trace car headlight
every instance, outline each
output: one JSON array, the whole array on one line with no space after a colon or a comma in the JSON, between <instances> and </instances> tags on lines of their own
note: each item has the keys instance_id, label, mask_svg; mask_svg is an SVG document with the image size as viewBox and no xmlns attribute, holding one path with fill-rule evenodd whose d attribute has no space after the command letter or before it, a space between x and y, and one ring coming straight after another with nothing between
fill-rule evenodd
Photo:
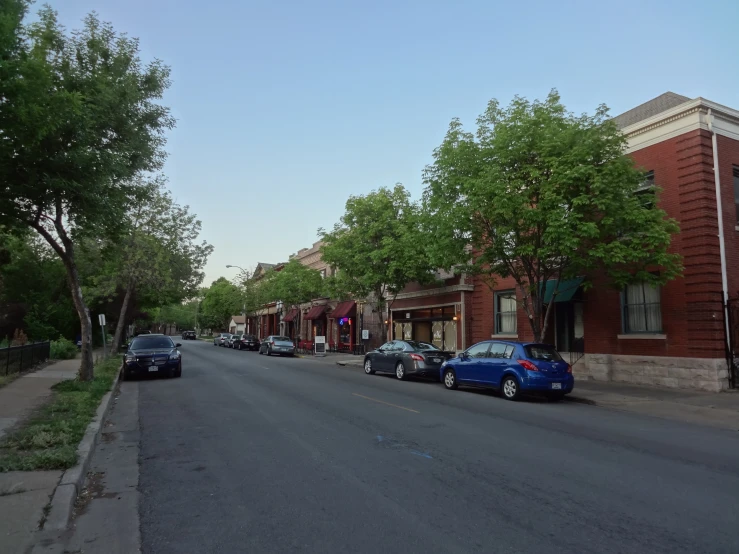
<instances>
[{"instance_id":1,"label":"car headlight","mask_svg":"<svg viewBox=\"0 0 739 554\"><path fill-rule=\"evenodd\" d=\"M181 355L179 351L175 352L170 354L168 359L174 361L179 360Z\"/></svg>"},{"instance_id":2,"label":"car headlight","mask_svg":"<svg viewBox=\"0 0 739 554\"><path fill-rule=\"evenodd\" d=\"M127 353L125 356L125 361L128 362L133 362L135 361L135 357L134 354L130 353Z\"/></svg>"}]
</instances>

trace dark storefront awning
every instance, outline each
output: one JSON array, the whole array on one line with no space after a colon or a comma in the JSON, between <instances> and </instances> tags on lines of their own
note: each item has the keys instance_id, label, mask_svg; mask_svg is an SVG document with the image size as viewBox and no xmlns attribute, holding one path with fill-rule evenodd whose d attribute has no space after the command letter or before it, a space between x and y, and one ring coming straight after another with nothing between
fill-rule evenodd
<instances>
[{"instance_id":1,"label":"dark storefront awning","mask_svg":"<svg viewBox=\"0 0 739 554\"><path fill-rule=\"evenodd\" d=\"M297 308L293 308L283 319L284 322L290 322L294 321L297 316L299 312Z\"/></svg>"},{"instance_id":2,"label":"dark storefront awning","mask_svg":"<svg viewBox=\"0 0 739 554\"><path fill-rule=\"evenodd\" d=\"M326 310L326 305L313 306L310 311L306 315L304 319L309 320L313 320L320 319L324 314Z\"/></svg>"},{"instance_id":3,"label":"dark storefront awning","mask_svg":"<svg viewBox=\"0 0 739 554\"><path fill-rule=\"evenodd\" d=\"M339 319L347 317L352 317L356 315L355 307L356 303L353 301L346 301L338 304L335 309L331 312L330 317L334 319Z\"/></svg>"},{"instance_id":4,"label":"dark storefront awning","mask_svg":"<svg viewBox=\"0 0 739 554\"><path fill-rule=\"evenodd\" d=\"M555 297L554 302L566 302L571 300L584 279L580 277L574 279L558 281L554 279L547 281L544 293L543 302L546 304L551 302L554 295ZM556 288L557 292L556 297L554 294Z\"/></svg>"}]
</instances>

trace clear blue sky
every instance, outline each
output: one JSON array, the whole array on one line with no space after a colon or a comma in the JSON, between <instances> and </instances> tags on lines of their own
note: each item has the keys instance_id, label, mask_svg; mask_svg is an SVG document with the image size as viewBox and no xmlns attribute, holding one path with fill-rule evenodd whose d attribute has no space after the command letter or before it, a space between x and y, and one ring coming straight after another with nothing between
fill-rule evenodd
<instances>
[{"instance_id":1,"label":"clear blue sky","mask_svg":"<svg viewBox=\"0 0 739 554\"><path fill-rule=\"evenodd\" d=\"M190 205L203 222L203 237L216 247L207 268L206 285L219 276L236 276L225 264L253 267L258 262L278 262L315 241L317 227L330 227L340 218L347 196L402 182L417 199L422 191L421 172L454 116L470 127L492 97L506 104L515 94L542 99L553 86L558 89L569 110L586 112L605 102L615 115L669 90L692 97L701 96L739 109L739 73L737 69L739 1L709 0L698 4L681 0L559 1L398 1L100 0L51 0L67 28L77 27L85 14L94 9L119 30L139 38L144 58L158 57L171 66L174 82L165 99L179 123L169 137L166 173L178 202Z\"/></svg>"}]
</instances>

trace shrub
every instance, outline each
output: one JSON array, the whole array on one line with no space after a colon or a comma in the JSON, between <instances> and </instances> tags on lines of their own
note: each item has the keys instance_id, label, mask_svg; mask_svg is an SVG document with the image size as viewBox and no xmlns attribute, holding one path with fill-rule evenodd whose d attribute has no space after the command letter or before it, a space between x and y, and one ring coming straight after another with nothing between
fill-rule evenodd
<instances>
[{"instance_id":1,"label":"shrub","mask_svg":"<svg viewBox=\"0 0 739 554\"><path fill-rule=\"evenodd\" d=\"M77 346L71 341L62 337L55 341L51 341L50 348L50 357L53 359L71 359L75 357L77 353Z\"/></svg>"}]
</instances>

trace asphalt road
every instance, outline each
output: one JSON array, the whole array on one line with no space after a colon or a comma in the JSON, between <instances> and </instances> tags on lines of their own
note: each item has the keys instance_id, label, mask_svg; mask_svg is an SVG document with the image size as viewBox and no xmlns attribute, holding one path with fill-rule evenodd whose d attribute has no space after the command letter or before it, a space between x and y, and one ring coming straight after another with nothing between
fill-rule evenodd
<instances>
[{"instance_id":1,"label":"asphalt road","mask_svg":"<svg viewBox=\"0 0 739 554\"><path fill-rule=\"evenodd\" d=\"M183 378L137 382L141 440L139 489L142 550L145 554L297 552L340 553L530 552L739 553L739 433L623 413L586 405L532 401L510 403L491 393L446 390L439 384L421 381L400 382L389 376L367 376L358 368L341 368L327 361L274 358L187 341L183 346Z\"/></svg>"}]
</instances>

